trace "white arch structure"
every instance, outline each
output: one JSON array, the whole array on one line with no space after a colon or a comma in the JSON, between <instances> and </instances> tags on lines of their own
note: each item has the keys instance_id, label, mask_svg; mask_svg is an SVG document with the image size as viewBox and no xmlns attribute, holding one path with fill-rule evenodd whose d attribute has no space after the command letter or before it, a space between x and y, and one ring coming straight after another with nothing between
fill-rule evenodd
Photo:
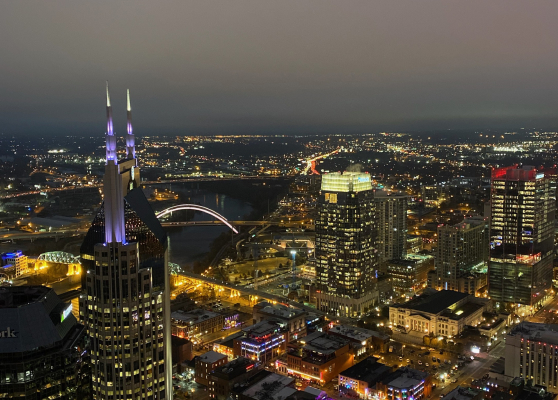
<instances>
[{"instance_id":1,"label":"white arch structure","mask_svg":"<svg viewBox=\"0 0 558 400\"><path fill-rule=\"evenodd\" d=\"M235 233L238 234L238 230L223 216L216 212L206 207L200 205L192 204L183 204L170 207L156 214L157 218L160 218L166 215L175 211L185 210L189 210L200 211L210 215L224 223L227 226Z\"/></svg>"}]
</instances>

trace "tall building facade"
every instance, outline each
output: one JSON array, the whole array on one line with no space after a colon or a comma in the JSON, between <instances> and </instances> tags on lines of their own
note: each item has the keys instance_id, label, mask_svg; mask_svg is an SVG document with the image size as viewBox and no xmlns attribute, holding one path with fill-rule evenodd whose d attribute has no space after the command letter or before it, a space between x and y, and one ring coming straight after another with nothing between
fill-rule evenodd
<instances>
[{"instance_id":1,"label":"tall building facade","mask_svg":"<svg viewBox=\"0 0 558 400\"><path fill-rule=\"evenodd\" d=\"M548 174L533 167L526 166L521 168L514 166L492 170L491 202L490 255L488 273L488 286L490 298L497 302L533 306L540 302L551 288L552 274L554 227L556 200L555 184Z\"/></svg>"},{"instance_id":2,"label":"tall building facade","mask_svg":"<svg viewBox=\"0 0 558 400\"><path fill-rule=\"evenodd\" d=\"M437 229L438 246L436 250L435 266L437 279L436 286L439 289L462 291L460 283L460 278L470 274L474 268L481 269L485 269L488 261L489 243L489 224L488 219L481 217L470 217L459 223L452 225L439 225Z\"/></svg>"},{"instance_id":3,"label":"tall building facade","mask_svg":"<svg viewBox=\"0 0 558 400\"><path fill-rule=\"evenodd\" d=\"M103 188L104 200L81 247L81 255L85 271L84 278L84 292L80 298L80 314L91 342L91 362L93 399L172 399L172 373L170 335L170 308L167 245L167 237L139 186L139 173L132 130L130 100L128 91L128 126L126 158L118 163L115 138L112 122L112 109L107 85L107 111L106 162Z\"/></svg>"},{"instance_id":4,"label":"tall building facade","mask_svg":"<svg viewBox=\"0 0 558 400\"><path fill-rule=\"evenodd\" d=\"M374 194L374 198L376 210L377 241L379 261L382 263L388 260L401 259L405 258L406 254L407 236L407 210L408 196L400 193L391 193L377 189Z\"/></svg>"},{"instance_id":5,"label":"tall building facade","mask_svg":"<svg viewBox=\"0 0 558 400\"><path fill-rule=\"evenodd\" d=\"M376 235L374 214L375 207L370 175L365 173L344 172L323 175L316 224L316 296L318 309L340 316L357 316L375 303L377 296L375 281L377 266Z\"/></svg>"}]
</instances>

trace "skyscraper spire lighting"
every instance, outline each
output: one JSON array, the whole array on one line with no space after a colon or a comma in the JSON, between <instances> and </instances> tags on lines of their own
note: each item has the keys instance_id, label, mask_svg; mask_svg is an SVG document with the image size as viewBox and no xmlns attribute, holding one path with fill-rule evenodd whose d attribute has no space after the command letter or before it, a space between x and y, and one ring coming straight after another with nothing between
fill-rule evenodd
<instances>
[{"instance_id":1,"label":"skyscraper spire lighting","mask_svg":"<svg viewBox=\"0 0 558 400\"><path fill-rule=\"evenodd\" d=\"M117 159L116 148L116 138L114 134L113 127L112 114L112 110L109 91L108 80L106 83L106 99L107 103L106 107L107 117L106 145L106 160L107 164L112 160L115 164Z\"/></svg>"},{"instance_id":2,"label":"skyscraper spire lighting","mask_svg":"<svg viewBox=\"0 0 558 400\"><path fill-rule=\"evenodd\" d=\"M108 80L106 85L107 107L107 121L106 144L106 162L103 189L104 195L105 217L105 243L121 243L125 242L124 214L124 203L122 187L122 180L119 174L119 168L117 163L116 144L116 138L113 131L112 112L108 84Z\"/></svg>"},{"instance_id":3,"label":"skyscraper spire lighting","mask_svg":"<svg viewBox=\"0 0 558 400\"><path fill-rule=\"evenodd\" d=\"M133 134L132 121L132 113L130 101L130 92L127 88L127 136L126 140L127 152L127 159L136 159L135 148L135 139Z\"/></svg>"}]
</instances>

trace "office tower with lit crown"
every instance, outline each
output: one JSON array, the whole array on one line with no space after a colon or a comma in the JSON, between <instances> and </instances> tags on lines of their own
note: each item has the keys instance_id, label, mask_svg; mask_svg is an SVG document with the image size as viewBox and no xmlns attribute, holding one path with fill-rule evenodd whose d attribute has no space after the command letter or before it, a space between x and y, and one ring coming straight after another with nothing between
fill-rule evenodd
<instances>
[{"instance_id":1,"label":"office tower with lit crown","mask_svg":"<svg viewBox=\"0 0 558 400\"><path fill-rule=\"evenodd\" d=\"M167 249L167 237L139 186L139 174L132 131L130 102L128 93L128 126L126 159L118 163L115 137L112 122L112 109L107 85L107 111L106 162L103 189L104 200L81 247L81 254L85 270L84 291L80 298L80 315L91 341L92 377L93 398L99 399L172 399L170 328L170 309Z\"/></svg>"},{"instance_id":2,"label":"office tower with lit crown","mask_svg":"<svg viewBox=\"0 0 558 400\"><path fill-rule=\"evenodd\" d=\"M554 184L549 175L533 167L525 166L521 168L513 166L492 170L491 206L490 251L488 274L488 286L490 298L499 303L532 306L540 302L551 289L555 211L556 205Z\"/></svg>"},{"instance_id":3,"label":"office tower with lit crown","mask_svg":"<svg viewBox=\"0 0 558 400\"><path fill-rule=\"evenodd\" d=\"M378 190L374 194L374 198L376 210L377 240L379 262L382 263L391 260L405 258L406 252L407 230L407 206L408 196L401 193L390 193L386 191Z\"/></svg>"},{"instance_id":4,"label":"office tower with lit crown","mask_svg":"<svg viewBox=\"0 0 558 400\"><path fill-rule=\"evenodd\" d=\"M489 223L487 218L479 217L470 217L459 223L452 225L444 224L438 225L437 232L438 245L436 251L435 265L437 281L435 285L438 290L444 289L458 291L464 291L460 282L462 277L478 271L484 271L483 277L485 277L488 258L489 242Z\"/></svg>"},{"instance_id":5,"label":"office tower with lit crown","mask_svg":"<svg viewBox=\"0 0 558 400\"><path fill-rule=\"evenodd\" d=\"M316 220L316 295L317 309L341 316L357 316L375 303L377 296L375 285L375 278L377 267L377 257L375 245L376 233L374 215L375 209L370 175L363 173L346 172L325 174L322 178L321 191L318 207L318 216Z\"/></svg>"}]
</instances>

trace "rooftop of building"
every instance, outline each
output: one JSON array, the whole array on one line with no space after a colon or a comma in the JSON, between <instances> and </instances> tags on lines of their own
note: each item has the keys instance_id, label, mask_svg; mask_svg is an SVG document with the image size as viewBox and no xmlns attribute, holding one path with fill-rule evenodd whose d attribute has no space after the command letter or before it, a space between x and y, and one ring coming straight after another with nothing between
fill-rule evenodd
<instances>
[{"instance_id":1,"label":"rooftop of building","mask_svg":"<svg viewBox=\"0 0 558 400\"><path fill-rule=\"evenodd\" d=\"M242 392L243 395L257 400L281 400L296 392L296 389L290 386L294 383L295 379L291 377L280 375L275 373L271 373L249 387Z\"/></svg>"},{"instance_id":2,"label":"rooftop of building","mask_svg":"<svg viewBox=\"0 0 558 400\"><path fill-rule=\"evenodd\" d=\"M470 400L476 397L480 392L479 390L470 388L466 388L459 386L458 385L455 389L445 395L444 398L446 400Z\"/></svg>"},{"instance_id":3,"label":"rooftop of building","mask_svg":"<svg viewBox=\"0 0 558 400\"><path fill-rule=\"evenodd\" d=\"M242 331L246 334L253 337L261 337L266 335L275 333L282 329L282 325L278 321L270 319L266 319L262 321L253 325L243 328Z\"/></svg>"},{"instance_id":4,"label":"rooftop of building","mask_svg":"<svg viewBox=\"0 0 558 400\"><path fill-rule=\"evenodd\" d=\"M321 190L325 192L358 192L368 190L372 190L371 177L368 173L346 171L342 173L338 172L334 172L322 175Z\"/></svg>"},{"instance_id":5,"label":"rooftop of building","mask_svg":"<svg viewBox=\"0 0 558 400\"><path fill-rule=\"evenodd\" d=\"M413 310L433 314L438 314L449 308L458 302L472 295L450 290L441 290L431 294L428 292L420 296L414 298L405 303L396 305L394 307L401 308L411 309Z\"/></svg>"},{"instance_id":6,"label":"rooftop of building","mask_svg":"<svg viewBox=\"0 0 558 400\"><path fill-rule=\"evenodd\" d=\"M258 367L259 364L257 362L244 357L239 357L227 363L222 366L217 368L212 374L222 378L228 379L232 379L241 375L248 371Z\"/></svg>"},{"instance_id":7,"label":"rooftop of building","mask_svg":"<svg viewBox=\"0 0 558 400\"><path fill-rule=\"evenodd\" d=\"M83 328L77 321L72 312L72 303L63 303L52 289L42 286L18 286L16 287L0 287L0 317L4 339L0 341L0 353L14 353L29 352L61 345L66 345L72 340L76 340Z\"/></svg>"},{"instance_id":8,"label":"rooftop of building","mask_svg":"<svg viewBox=\"0 0 558 400\"><path fill-rule=\"evenodd\" d=\"M404 389L411 388L417 386L420 382L425 381L429 374L426 372L421 371L405 367L402 367L392 373L382 380L385 385L397 389Z\"/></svg>"},{"instance_id":9,"label":"rooftop of building","mask_svg":"<svg viewBox=\"0 0 558 400\"><path fill-rule=\"evenodd\" d=\"M367 340L372 337L376 337L384 339L390 337L387 335L379 332L353 326L349 325L335 325L327 332L338 334L357 341L362 342Z\"/></svg>"},{"instance_id":10,"label":"rooftop of building","mask_svg":"<svg viewBox=\"0 0 558 400\"><path fill-rule=\"evenodd\" d=\"M199 357L198 361L210 364L211 364L228 357L225 355L211 350L199 356Z\"/></svg>"},{"instance_id":11,"label":"rooftop of building","mask_svg":"<svg viewBox=\"0 0 558 400\"><path fill-rule=\"evenodd\" d=\"M345 346L349 343L346 339L332 335L328 335L324 332L316 332L312 334L303 338L303 342L304 344L303 348L308 351L315 352L325 355L333 354L339 349Z\"/></svg>"},{"instance_id":12,"label":"rooftop of building","mask_svg":"<svg viewBox=\"0 0 558 400\"><path fill-rule=\"evenodd\" d=\"M497 168L493 168L491 176L492 180L504 180L527 181L533 181L544 178L546 174L543 170L538 170L534 166L530 166L526 165L519 168L517 164L512 166Z\"/></svg>"},{"instance_id":13,"label":"rooftop of building","mask_svg":"<svg viewBox=\"0 0 558 400\"><path fill-rule=\"evenodd\" d=\"M528 340L541 341L548 343L558 344L558 325L554 324L549 324L526 322L522 322L511 330L508 334L512 336L519 335Z\"/></svg>"},{"instance_id":14,"label":"rooftop of building","mask_svg":"<svg viewBox=\"0 0 558 400\"><path fill-rule=\"evenodd\" d=\"M367 382L369 387L379 381L390 373L391 368L378 362L378 358L374 357L369 357L343 371L339 375L352 379Z\"/></svg>"},{"instance_id":15,"label":"rooftop of building","mask_svg":"<svg viewBox=\"0 0 558 400\"><path fill-rule=\"evenodd\" d=\"M234 344L234 340L236 339L244 336L244 332L240 331L221 339L220 339L213 343L221 345L226 347L233 348Z\"/></svg>"},{"instance_id":16,"label":"rooftop of building","mask_svg":"<svg viewBox=\"0 0 558 400\"><path fill-rule=\"evenodd\" d=\"M484 308L484 304L479 303L475 302L468 302L458 307L451 311L447 310L441 313L442 316L454 320L458 320L464 318L466 318L472 314L478 311L479 309Z\"/></svg>"},{"instance_id":17,"label":"rooftop of building","mask_svg":"<svg viewBox=\"0 0 558 400\"><path fill-rule=\"evenodd\" d=\"M194 324L219 316L220 314L214 312L201 309L195 309L188 312L181 310L175 311L171 313L171 319L175 321L180 323L189 324L189 323Z\"/></svg>"},{"instance_id":18,"label":"rooftop of building","mask_svg":"<svg viewBox=\"0 0 558 400\"><path fill-rule=\"evenodd\" d=\"M177 337L179 336L171 335L171 344L173 347L178 346L187 345L185 344L191 343L188 339Z\"/></svg>"},{"instance_id":19,"label":"rooftop of building","mask_svg":"<svg viewBox=\"0 0 558 400\"><path fill-rule=\"evenodd\" d=\"M10 287L0 287L0 309L5 308L15 308L32 303L36 302L45 296L51 289L44 286L14 286Z\"/></svg>"},{"instance_id":20,"label":"rooftop of building","mask_svg":"<svg viewBox=\"0 0 558 400\"><path fill-rule=\"evenodd\" d=\"M375 189L374 194L375 198L390 198L388 197L395 198L410 198L410 196L405 193L401 192L394 192L381 189Z\"/></svg>"},{"instance_id":21,"label":"rooftop of building","mask_svg":"<svg viewBox=\"0 0 558 400\"><path fill-rule=\"evenodd\" d=\"M283 319L289 319L298 317L307 313L304 310L296 309L289 307L279 303L275 304L265 301L258 304L254 307L254 311L258 310L260 312L277 317Z\"/></svg>"}]
</instances>

